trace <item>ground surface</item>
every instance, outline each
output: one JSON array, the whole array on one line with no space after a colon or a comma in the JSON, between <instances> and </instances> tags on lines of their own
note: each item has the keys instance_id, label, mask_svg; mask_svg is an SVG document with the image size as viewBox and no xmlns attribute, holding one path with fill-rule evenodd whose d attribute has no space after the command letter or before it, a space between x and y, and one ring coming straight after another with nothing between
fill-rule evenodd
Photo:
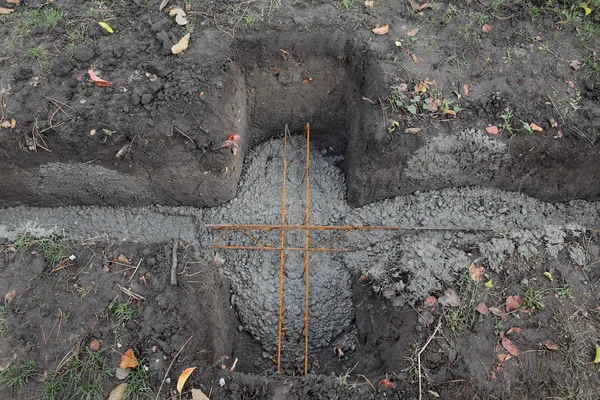
<instances>
[{"instance_id":1,"label":"ground surface","mask_svg":"<svg viewBox=\"0 0 600 400\"><path fill-rule=\"evenodd\" d=\"M367 399L371 398L516 399L598 399L600 304L595 288L600 281L600 104L600 3L556 1L441 1L423 8L410 2L290 1L169 1L187 10L189 25L179 26L153 1L0 1L15 11L0 15L0 207L0 295L0 398L39 399L103 399L120 382L128 383L127 398L175 398L175 380L185 368L196 367L183 392L191 399L191 388L200 388L212 399ZM309 121L313 129L313 223L399 225L407 229L399 235L343 239L339 244L360 250L345 256L315 255L311 272L311 374L301 378L302 260L287 256L285 374L274 374L277 260L267 255L208 251L208 223L279 223L282 147L283 125L298 135ZM290 219L302 223L303 141L298 137L290 157ZM123 381L114 376L127 348L141 361ZM170 285L174 237L178 238L177 285ZM174 56L170 48L186 33L192 34L189 48ZM220 145L233 132L241 134L235 152ZM99 87L88 78L89 67L113 85ZM388 25L390 31L380 36L371 29ZM107 22L115 32L110 34L97 22Z\"/></svg>"}]
</instances>

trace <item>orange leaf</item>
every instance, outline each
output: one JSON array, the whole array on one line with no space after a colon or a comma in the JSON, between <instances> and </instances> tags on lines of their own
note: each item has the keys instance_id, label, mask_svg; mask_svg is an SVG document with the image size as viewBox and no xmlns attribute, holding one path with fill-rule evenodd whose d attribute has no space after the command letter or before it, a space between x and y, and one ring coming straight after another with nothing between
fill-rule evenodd
<instances>
[{"instance_id":1,"label":"orange leaf","mask_svg":"<svg viewBox=\"0 0 600 400\"><path fill-rule=\"evenodd\" d=\"M456 112L453 110L447 110L446 113L447 114L456 116Z\"/></svg>"},{"instance_id":2,"label":"orange leaf","mask_svg":"<svg viewBox=\"0 0 600 400\"><path fill-rule=\"evenodd\" d=\"M428 296L425 300L424 302L424 306L427 307L434 307L437 301L437 299L433 296Z\"/></svg>"},{"instance_id":3,"label":"orange leaf","mask_svg":"<svg viewBox=\"0 0 600 400\"><path fill-rule=\"evenodd\" d=\"M112 82L107 81L100 78L94 73L92 69L89 69L88 72L89 75L92 80L93 81L97 84L95 85L101 86L103 87L112 85Z\"/></svg>"},{"instance_id":4,"label":"orange leaf","mask_svg":"<svg viewBox=\"0 0 600 400\"><path fill-rule=\"evenodd\" d=\"M484 24L482 27L482 32L487 33L485 32L489 32L492 28L493 27L489 24Z\"/></svg>"},{"instance_id":5,"label":"orange leaf","mask_svg":"<svg viewBox=\"0 0 600 400\"><path fill-rule=\"evenodd\" d=\"M15 10L11 9L2 7L0 7L0 14L8 14L13 12Z\"/></svg>"},{"instance_id":6,"label":"orange leaf","mask_svg":"<svg viewBox=\"0 0 600 400\"><path fill-rule=\"evenodd\" d=\"M177 382L177 392L182 393L183 386L184 386L189 377L194 371L197 367L192 367L184 370L180 375Z\"/></svg>"},{"instance_id":7,"label":"orange leaf","mask_svg":"<svg viewBox=\"0 0 600 400\"><path fill-rule=\"evenodd\" d=\"M508 354L502 353L500 354L498 354L498 360L502 363L512 358L512 356Z\"/></svg>"},{"instance_id":8,"label":"orange leaf","mask_svg":"<svg viewBox=\"0 0 600 400\"><path fill-rule=\"evenodd\" d=\"M469 94L470 87L469 84L464 84L463 87L464 94L465 96Z\"/></svg>"},{"instance_id":9,"label":"orange leaf","mask_svg":"<svg viewBox=\"0 0 600 400\"><path fill-rule=\"evenodd\" d=\"M15 4L13 5L17 6L19 5L21 0L6 0L6 2L10 4Z\"/></svg>"},{"instance_id":10,"label":"orange leaf","mask_svg":"<svg viewBox=\"0 0 600 400\"><path fill-rule=\"evenodd\" d=\"M489 309L483 301L476 306L476 311L483 315L487 315L489 313Z\"/></svg>"},{"instance_id":11,"label":"orange leaf","mask_svg":"<svg viewBox=\"0 0 600 400\"><path fill-rule=\"evenodd\" d=\"M483 274L484 268L483 266L477 267L475 263L472 263L469 268L469 273L473 281L477 282L481 282L484 278Z\"/></svg>"},{"instance_id":12,"label":"orange leaf","mask_svg":"<svg viewBox=\"0 0 600 400\"><path fill-rule=\"evenodd\" d=\"M496 126L491 125L485 128L486 132L489 134L495 135L499 133L498 127Z\"/></svg>"},{"instance_id":13,"label":"orange leaf","mask_svg":"<svg viewBox=\"0 0 600 400\"><path fill-rule=\"evenodd\" d=\"M508 315L498 308L494 307L490 307L489 310L489 312L498 317L502 318L503 320Z\"/></svg>"},{"instance_id":14,"label":"orange leaf","mask_svg":"<svg viewBox=\"0 0 600 400\"><path fill-rule=\"evenodd\" d=\"M384 35L388 33L389 31L389 25L385 25L381 27L377 27L373 29L372 28L372 32L377 35Z\"/></svg>"},{"instance_id":15,"label":"orange leaf","mask_svg":"<svg viewBox=\"0 0 600 400\"><path fill-rule=\"evenodd\" d=\"M521 296L508 296L506 300L506 311L509 312L514 310L518 308L523 301L520 297Z\"/></svg>"},{"instance_id":16,"label":"orange leaf","mask_svg":"<svg viewBox=\"0 0 600 400\"><path fill-rule=\"evenodd\" d=\"M518 327L511 327L506 333L506 335L510 335L514 333L520 335L522 333L522 329Z\"/></svg>"},{"instance_id":17,"label":"orange leaf","mask_svg":"<svg viewBox=\"0 0 600 400\"><path fill-rule=\"evenodd\" d=\"M547 349L551 350L555 350L555 351L559 350L559 349L558 345L549 339L548 339L544 341L543 344Z\"/></svg>"},{"instance_id":18,"label":"orange leaf","mask_svg":"<svg viewBox=\"0 0 600 400\"><path fill-rule=\"evenodd\" d=\"M510 354L514 356L518 356L519 355L518 350L516 346L512 341L507 338L503 338L502 341L502 347L507 350Z\"/></svg>"},{"instance_id":19,"label":"orange leaf","mask_svg":"<svg viewBox=\"0 0 600 400\"><path fill-rule=\"evenodd\" d=\"M90 349L94 351L98 351L100 347L100 344L98 340L97 339L93 339L90 343Z\"/></svg>"},{"instance_id":20,"label":"orange leaf","mask_svg":"<svg viewBox=\"0 0 600 400\"><path fill-rule=\"evenodd\" d=\"M16 290L11 290L4 295L4 299L5 303L11 303L16 295Z\"/></svg>"},{"instance_id":21,"label":"orange leaf","mask_svg":"<svg viewBox=\"0 0 600 400\"><path fill-rule=\"evenodd\" d=\"M118 256L118 262L124 264L130 264L130 261L122 254Z\"/></svg>"},{"instance_id":22,"label":"orange leaf","mask_svg":"<svg viewBox=\"0 0 600 400\"><path fill-rule=\"evenodd\" d=\"M394 389L395 387L394 383L393 383L388 379L387 378L380 381L379 380L378 386L385 386L385 388L390 389Z\"/></svg>"},{"instance_id":23,"label":"orange leaf","mask_svg":"<svg viewBox=\"0 0 600 400\"><path fill-rule=\"evenodd\" d=\"M532 131L542 132L543 130L543 128L539 126L534 123L530 123L530 127Z\"/></svg>"},{"instance_id":24,"label":"orange leaf","mask_svg":"<svg viewBox=\"0 0 600 400\"><path fill-rule=\"evenodd\" d=\"M124 369L133 368L137 366L138 366L138 361L132 349L128 349L125 353L125 354L121 356L120 368Z\"/></svg>"},{"instance_id":25,"label":"orange leaf","mask_svg":"<svg viewBox=\"0 0 600 400\"><path fill-rule=\"evenodd\" d=\"M419 5L415 2L411 0L409 0L410 4L414 12L417 13L427 8L432 8L432 6L427 3L422 3L424 4Z\"/></svg>"},{"instance_id":26,"label":"orange leaf","mask_svg":"<svg viewBox=\"0 0 600 400\"><path fill-rule=\"evenodd\" d=\"M414 29L413 29L407 32L407 36L412 37L413 37L420 31L418 30L420 29L416 28Z\"/></svg>"}]
</instances>

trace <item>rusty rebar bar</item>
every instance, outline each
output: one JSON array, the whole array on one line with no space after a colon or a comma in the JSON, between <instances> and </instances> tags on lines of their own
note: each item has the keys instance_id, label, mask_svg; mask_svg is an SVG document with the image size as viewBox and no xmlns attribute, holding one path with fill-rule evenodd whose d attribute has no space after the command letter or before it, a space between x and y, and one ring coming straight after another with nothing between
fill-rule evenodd
<instances>
[{"instance_id":1,"label":"rusty rebar bar","mask_svg":"<svg viewBox=\"0 0 600 400\"><path fill-rule=\"evenodd\" d=\"M305 220L304 222L306 227L305 232L305 269L304 271L305 281L305 341L304 374L307 375L308 371L308 352L309 330L309 261L310 253L309 248L310 236L310 217L309 213L310 199L310 177L309 173L310 163L310 124L306 123L306 150L305 173Z\"/></svg>"},{"instance_id":2,"label":"rusty rebar bar","mask_svg":"<svg viewBox=\"0 0 600 400\"><path fill-rule=\"evenodd\" d=\"M277 354L277 372L281 372L281 354L282 342L283 320L283 281L285 266L285 238L286 230L282 227L281 232L280 268L279 273L279 310ZM286 191L287 169L287 143L288 127L286 124L284 133L283 154L283 174L282 193L281 216L281 220L282 226L285 225L286 219Z\"/></svg>"}]
</instances>

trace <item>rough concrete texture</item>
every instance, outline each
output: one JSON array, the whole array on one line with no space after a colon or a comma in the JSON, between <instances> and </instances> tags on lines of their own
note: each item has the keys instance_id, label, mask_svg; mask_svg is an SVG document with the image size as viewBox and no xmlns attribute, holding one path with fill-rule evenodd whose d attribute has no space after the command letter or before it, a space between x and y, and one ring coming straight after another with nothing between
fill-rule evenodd
<instances>
[{"instance_id":1,"label":"rough concrete texture","mask_svg":"<svg viewBox=\"0 0 600 400\"><path fill-rule=\"evenodd\" d=\"M310 261L310 341L312 350L352 340L354 309L351 299L351 280L354 274L366 274L374 279L374 288L399 305L421 299L434 290L440 290L477 258L494 270L500 270L504 261L516 248L525 257L544 251L553 256L564 247L566 235L578 235L586 229L600 227L600 203L578 201L550 204L523 195L490 188L457 188L426 192L390 199L353 209L346 204L344 175L335 165L342 159L313 151L311 155L311 224L402 226L405 230L398 232L368 232L366 238L356 232L344 236L333 245L360 250L352 253L312 253ZM181 207L112 208L74 207L49 209L25 208L0 209L0 236L10 237L27 230L40 234L52 230L59 230L74 238L97 238L157 242L176 237L199 244L208 257L207 245L219 235L210 235L204 224L212 223L277 224L281 223L282 143L280 139L267 142L249 152L237 197L222 206L204 210ZM266 355L272 355L276 347L278 308L279 252L220 251L225 260L222 271L231 281L232 299L245 329L264 345ZM284 289L287 336L284 359L300 357L304 301L303 252L291 251L286 254L286 275ZM288 223L302 224L304 220L304 152L301 137L290 139L288 151L287 205ZM279 233L257 233L253 236L265 244L280 245ZM286 245L302 247L304 242L303 232L289 232ZM335 238L336 233L312 233L311 238L322 246ZM238 233L225 239L225 243L254 245L250 239ZM585 254L571 247L571 256L579 263L585 264ZM466 248L474 249L472 253L465 253Z\"/></svg>"}]
</instances>

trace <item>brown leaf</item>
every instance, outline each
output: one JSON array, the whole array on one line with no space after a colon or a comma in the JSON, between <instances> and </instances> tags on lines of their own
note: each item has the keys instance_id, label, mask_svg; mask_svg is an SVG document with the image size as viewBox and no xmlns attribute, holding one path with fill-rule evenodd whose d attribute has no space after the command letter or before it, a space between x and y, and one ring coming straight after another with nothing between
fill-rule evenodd
<instances>
[{"instance_id":1,"label":"brown leaf","mask_svg":"<svg viewBox=\"0 0 600 400\"><path fill-rule=\"evenodd\" d=\"M389 25L385 25L383 26L374 28L373 30L372 28L372 32L377 35L386 35L389 31Z\"/></svg>"},{"instance_id":2,"label":"brown leaf","mask_svg":"<svg viewBox=\"0 0 600 400\"><path fill-rule=\"evenodd\" d=\"M421 129L422 128L418 128L414 127L416 128L406 128L404 132L408 134L414 134L418 133Z\"/></svg>"},{"instance_id":3,"label":"brown leaf","mask_svg":"<svg viewBox=\"0 0 600 400\"><path fill-rule=\"evenodd\" d=\"M489 309L488 308L484 302L480 302L476 307L475 309L481 314L483 315L487 315L489 313Z\"/></svg>"},{"instance_id":4,"label":"brown leaf","mask_svg":"<svg viewBox=\"0 0 600 400\"><path fill-rule=\"evenodd\" d=\"M548 339L544 341L543 344L548 350L551 350L558 351L559 349L558 345L551 340L549 339Z\"/></svg>"},{"instance_id":5,"label":"brown leaf","mask_svg":"<svg viewBox=\"0 0 600 400\"><path fill-rule=\"evenodd\" d=\"M518 327L511 327L506 333L506 335L516 334L519 335L522 333L522 329Z\"/></svg>"},{"instance_id":6,"label":"brown leaf","mask_svg":"<svg viewBox=\"0 0 600 400\"><path fill-rule=\"evenodd\" d=\"M407 36L412 37L413 37L420 31L418 30L420 29L416 28L414 29L413 29L407 32Z\"/></svg>"},{"instance_id":7,"label":"brown leaf","mask_svg":"<svg viewBox=\"0 0 600 400\"><path fill-rule=\"evenodd\" d=\"M496 307L489 307L489 312L496 316L502 318L503 320L507 316L505 312L500 309Z\"/></svg>"},{"instance_id":8,"label":"brown leaf","mask_svg":"<svg viewBox=\"0 0 600 400\"><path fill-rule=\"evenodd\" d=\"M379 380L378 386L383 386L387 389L394 389L395 387L394 383L393 383L388 379L387 378L380 381Z\"/></svg>"},{"instance_id":9,"label":"brown leaf","mask_svg":"<svg viewBox=\"0 0 600 400\"><path fill-rule=\"evenodd\" d=\"M477 267L475 263L472 263L469 268L469 273L473 281L477 282L481 282L484 278L483 271L484 273L484 268L483 266Z\"/></svg>"},{"instance_id":10,"label":"brown leaf","mask_svg":"<svg viewBox=\"0 0 600 400\"><path fill-rule=\"evenodd\" d=\"M488 134L490 134L495 135L499 133L499 130L497 126L489 125L491 126L486 127L485 129Z\"/></svg>"},{"instance_id":11,"label":"brown leaf","mask_svg":"<svg viewBox=\"0 0 600 400\"><path fill-rule=\"evenodd\" d=\"M5 303L11 303L16 295L16 290L12 289L14 290L12 290L8 292L4 295L4 299Z\"/></svg>"},{"instance_id":12,"label":"brown leaf","mask_svg":"<svg viewBox=\"0 0 600 400\"><path fill-rule=\"evenodd\" d=\"M469 94L470 88L469 84L464 84L463 87L463 91L465 96Z\"/></svg>"},{"instance_id":13,"label":"brown leaf","mask_svg":"<svg viewBox=\"0 0 600 400\"><path fill-rule=\"evenodd\" d=\"M15 10L11 9L2 7L0 7L0 14L8 14L13 12Z\"/></svg>"},{"instance_id":14,"label":"brown leaf","mask_svg":"<svg viewBox=\"0 0 600 400\"><path fill-rule=\"evenodd\" d=\"M482 32L487 33L485 32L489 32L492 28L493 27L489 24L484 24L482 27Z\"/></svg>"},{"instance_id":15,"label":"brown leaf","mask_svg":"<svg viewBox=\"0 0 600 400\"><path fill-rule=\"evenodd\" d=\"M424 307L434 307L437 301L437 299L433 296L428 296L424 301Z\"/></svg>"},{"instance_id":16,"label":"brown leaf","mask_svg":"<svg viewBox=\"0 0 600 400\"><path fill-rule=\"evenodd\" d=\"M573 60L568 64L575 70L579 70L582 66L581 62L578 60Z\"/></svg>"},{"instance_id":17,"label":"brown leaf","mask_svg":"<svg viewBox=\"0 0 600 400\"><path fill-rule=\"evenodd\" d=\"M192 400L210 400L208 396L206 396L206 394L199 389L196 389L192 388L191 390L192 396Z\"/></svg>"},{"instance_id":18,"label":"brown leaf","mask_svg":"<svg viewBox=\"0 0 600 400\"><path fill-rule=\"evenodd\" d=\"M107 81L98 77L91 68L90 70L89 68L88 73L90 77L96 84L98 86L104 87L112 85L112 82Z\"/></svg>"},{"instance_id":19,"label":"brown leaf","mask_svg":"<svg viewBox=\"0 0 600 400\"><path fill-rule=\"evenodd\" d=\"M126 392L127 388L127 384L126 383L122 383L118 385L110 392L108 399L109 400L123 400L125 397Z\"/></svg>"},{"instance_id":20,"label":"brown leaf","mask_svg":"<svg viewBox=\"0 0 600 400\"><path fill-rule=\"evenodd\" d=\"M190 32L181 38L178 43L177 43L171 47L171 50L173 54L178 54L182 52L188 48L189 44L190 36Z\"/></svg>"},{"instance_id":21,"label":"brown leaf","mask_svg":"<svg viewBox=\"0 0 600 400\"><path fill-rule=\"evenodd\" d=\"M574 88L575 86L575 84L570 80L564 80L564 81L569 87Z\"/></svg>"},{"instance_id":22,"label":"brown leaf","mask_svg":"<svg viewBox=\"0 0 600 400\"><path fill-rule=\"evenodd\" d=\"M185 369L178 378L177 385L177 391L182 394L183 387L191 374L193 373L196 368L197 367L193 367Z\"/></svg>"},{"instance_id":23,"label":"brown leaf","mask_svg":"<svg viewBox=\"0 0 600 400\"><path fill-rule=\"evenodd\" d=\"M502 347L506 350L512 355L514 356L518 356L519 355L518 350L516 346L511 340L507 338L503 338L502 341Z\"/></svg>"},{"instance_id":24,"label":"brown leaf","mask_svg":"<svg viewBox=\"0 0 600 400\"><path fill-rule=\"evenodd\" d=\"M420 5L417 3L411 0L409 2L414 12L417 13L427 8L432 8L432 6L428 3L424 3Z\"/></svg>"},{"instance_id":25,"label":"brown leaf","mask_svg":"<svg viewBox=\"0 0 600 400\"><path fill-rule=\"evenodd\" d=\"M374 4L374 1L368 0L366 0L364 3L365 7L369 8L373 8Z\"/></svg>"},{"instance_id":26,"label":"brown leaf","mask_svg":"<svg viewBox=\"0 0 600 400\"><path fill-rule=\"evenodd\" d=\"M124 264L130 264L130 262L127 258L127 257L122 254L118 256L118 262Z\"/></svg>"},{"instance_id":27,"label":"brown leaf","mask_svg":"<svg viewBox=\"0 0 600 400\"><path fill-rule=\"evenodd\" d=\"M505 304L507 313L508 312L510 312L518 308L523 301L520 296L508 296L506 300L506 304Z\"/></svg>"},{"instance_id":28,"label":"brown leaf","mask_svg":"<svg viewBox=\"0 0 600 400\"><path fill-rule=\"evenodd\" d=\"M18 6L19 5L21 0L6 0L6 3L13 4L16 6Z\"/></svg>"},{"instance_id":29,"label":"brown leaf","mask_svg":"<svg viewBox=\"0 0 600 400\"><path fill-rule=\"evenodd\" d=\"M541 132L543 131L543 128L534 123L530 123L530 127L532 131Z\"/></svg>"},{"instance_id":30,"label":"brown leaf","mask_svg":"<svg viewBox=\"0 0 600 400\"><path fill-rule=\"evenodd\" d=\"M90 343L90 349L93 351L98 351L100 348L100 344L98 340L97 339L93 339Z\"/></svg>"},{"instance_id":31,"label":"brown leaf","mask_svg":"<svg viewBox=\"0 0 600 400\"><path fill-rule=\"evenodd\" d=\"M11 129L14 129L16 125L16 121L13 117L11 120L11 124L10 125Z\"/></svg>"},{"instance_id":32,"label":"brown leaf","mask_svg":"<svg viewBox=\"0 0 600 400\"><path fill-rule=\"evenodd\" d=\"M498 360L502 363L512 358L513 357L509 354L501 353L502 354L498 354Z\"/></svg>"},{"instance_id":33,"label":"brown leaf","mask_svg":"<svg viewBox=\"0 0 600 400\"><path fill-rule=\"evenodd\" d=\"M449 289L446 289L443 296L438 299L439 303L443 306L459 307L460 305L460 299L456 292L451 288L447 288Z\"/></svg>"},{"instance_id":34,"label":"brown leaf","mask_svg":"<svg viewBox=\"0 0 600 400\"><path fill-rule=\"evenodd\" d=\"M125 353L125 354L121 356L120 368L126 369L129 368L133 368L137 366L138 365L138 361L132 349L128 349Z\"/></svg>"},{"instance_id":35,"label":"brown leaf","mask_svg":"<svg viewBox=\"0 0 600 400\"><path fill-rule=\"evenodd\" d=\"M0 122L0 128L9 129L11 126L11 122L7 120Z\"/></svg>"}]
</instances>

